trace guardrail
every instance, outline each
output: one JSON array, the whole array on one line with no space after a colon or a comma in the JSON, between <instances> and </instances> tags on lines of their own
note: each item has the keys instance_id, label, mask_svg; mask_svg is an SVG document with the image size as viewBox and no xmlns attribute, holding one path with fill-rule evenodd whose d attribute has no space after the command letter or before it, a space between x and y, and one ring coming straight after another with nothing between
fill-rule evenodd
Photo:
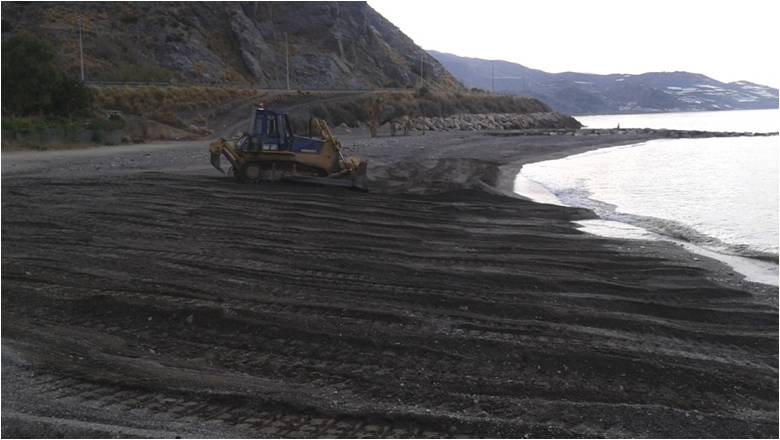
<instances>
[{"instance_id":1,"label":"guardrail","mask_svg":"<svg viewBox=\"0 0 780 440\"><path fill-rule=\"evenodd\" d=\"M125 86L123 85L132 86L170 86L175 85L169 82L159 81L161 82L142 82L138 81L130 82L108 81L84 81L84 84L90 86Z\"/></svg>"},{"instance_id":2,"label":"guardrail","mask_svg":"<svg viewBox=\"0 0 780 440\"><path fill-rule=\"evenodd\" d=\"M281 92L334 93L361 92L414 92L416 88L325 88L321 89L311 88L283 88L265 87L258 84L244 83L207 83L185 82L149 82L131 81L127 82L113 81L83 81L86 86L124 86L141 87L145 86L164 87L215 87L237 89L252 89L260 91L277 92Z\"/></svg>"}]
</instances>

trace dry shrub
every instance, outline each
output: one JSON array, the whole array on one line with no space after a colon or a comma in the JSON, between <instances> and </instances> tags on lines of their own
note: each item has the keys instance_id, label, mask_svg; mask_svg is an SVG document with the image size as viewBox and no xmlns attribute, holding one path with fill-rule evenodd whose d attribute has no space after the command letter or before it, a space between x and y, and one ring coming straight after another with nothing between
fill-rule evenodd
<instances>
[{"instance_id":1,"label":"dry shrub","mask_svg":"<svg viewBox=\"0 0 780 440\"><path fill-rule=\"evenodd\" d=\"M236 99L258 95L257 90L217 86L213 87L198 85L196 86L102 86L94 88L95 108L118 110L130 114L143 115L150 118L173 126L182 127L188 123L181 119L183 113L192 113L199 114L217 109ZM197 125L204 125L207 120L202 116L192 121Z\"/></svg>"},{"instance_id":2,"label":"dry shrub","mask_svg":"<svg viewBox=\"0 0 780 440\"><path fill-rule=\"evenodd\" d=\"M382 124L407 116L443 117L464 113L468 114L491 113L530 113L551 111L544 104L534 98L500 96L472 93L459 93L439 94L427 91L412 94L388 92L363 95L359 97L323 102L312 105L308 110L313 116L324 119L331 125L338 125L345 123L350 126L368 123L373 112L372 107L377 98L382 101L378 122Z\"/></svg>"}]
</instances>

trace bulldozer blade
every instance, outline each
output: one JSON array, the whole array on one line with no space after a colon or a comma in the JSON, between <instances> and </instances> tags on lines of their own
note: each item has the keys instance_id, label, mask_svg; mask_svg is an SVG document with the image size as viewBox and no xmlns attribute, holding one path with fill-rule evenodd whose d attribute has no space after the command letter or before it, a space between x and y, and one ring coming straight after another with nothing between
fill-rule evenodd
<instances>
[{"instance_id":1,"label":"bulldozer blade","mask_svg":"<svg viewBox=\"0 0 780 440\"><path fill-rule=\"evenodd\" d=\"M368 191L367 184L367 162L362 160L354 174L351 178L353 186L353 188L358 189L364 191Z\"/></svg>"},{"instance_id":2,"label":"bulldozer blade","mask_svg":"<svg viewBox=\"0 0 780 440\"><path fill-rule=\"evenodd\" d=\"M215 168L224 174L225 174L225 172L221 167L221 155L220 153L210 152L210 161L213 167Z\"/></svg>"},{"instance_id":3,"label":"bulldozer blade","mask_svg":"<svg viewBox=\"0 0 780 440\"><path fill-rule=\"evenodd\" d=\"M304 176L286 176L283 180L290 182L321 185L325 186L340 187L355 189L363 191L368 191L367 184L367 162L362 161L358 167L353 173L336 177L326 177Z\"/></svg>"},{"instance_id":4,"label":"bulldozer blade","mask_svg":"<svg viewBox=\"0 0 780 440\"><path fill-rule=\"evenodd\" d=\"M287 176L282 180L289 182L308 184L337 187L352 188L357 188L351 178L333 178L325 177L303 176Z\"/></svg>"}]
</instances>

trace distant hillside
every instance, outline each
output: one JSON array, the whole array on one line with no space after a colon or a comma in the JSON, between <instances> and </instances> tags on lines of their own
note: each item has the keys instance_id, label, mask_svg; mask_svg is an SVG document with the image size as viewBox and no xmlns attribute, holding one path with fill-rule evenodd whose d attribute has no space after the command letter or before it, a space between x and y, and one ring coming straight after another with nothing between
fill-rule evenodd
<instances>
[{"instance_id":1,"label":"distant hillside","mask_svg":"<svg viewBox=\"0 0 780 440\"><path fill-rule=\"evenodd\" d=\"M455 90L461 86L441 65L392 24L363 2L87 2L2 2L2 38L18 32L27 32L48 40L58 51L60 64L74 77L79 73L78 18L83 20L83 47L87 80L120 81L188 81L218 83L251 83L263 87L286 87L286 36L289 41L291 88L342 88L413 87L418 84L421 54L424 58L423 74L427 85L433 90Z\"/></svg>"},{"instance_id":2,"label":"distant hillside","mask_svg":"<svg viewBox=\"0 0 780 440\"><path fill-rule=\"evenodd\" d=\"M491 63L493 69L495 93L537 97L557 111L570 114L592 114L751 109L778 108L778 89L743 81L728 83L723 83L703 75L685 72L663 72L634 75L621 74L601 75L569 72L561 73L550 73L509 62L469 58L433 51L428 52L438 60L459 80L469 87L491 90Z\"/></svg>"}]
</instances>

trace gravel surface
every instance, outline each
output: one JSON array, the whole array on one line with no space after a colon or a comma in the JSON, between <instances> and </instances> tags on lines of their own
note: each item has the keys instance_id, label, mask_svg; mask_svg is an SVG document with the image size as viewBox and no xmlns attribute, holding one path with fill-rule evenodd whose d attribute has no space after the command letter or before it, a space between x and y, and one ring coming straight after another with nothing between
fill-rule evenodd
<instances>
[{"instance_id":1,"label":"gravel surface","mask_svg":"<svg viewBox=\"0 0 780 440\"><path fill-rule=\"evenodd\" d=\"M4 153L2 163L2 436L59 437L778 437L778 309L767 301L778 289L747 283L719 262L695 256L669 243L605 239L578 232L569 221L594 217L590 211L534 203L507 195L516 171L525 163L649 139L650 135L492 137L480 133L460 132L369 139L359 133L341 133L346 150L368 159L372 190L368 193L300 185L241 185L210 168L204 142L141 145L55 153Z\"/></svg>"}]
</instances>

